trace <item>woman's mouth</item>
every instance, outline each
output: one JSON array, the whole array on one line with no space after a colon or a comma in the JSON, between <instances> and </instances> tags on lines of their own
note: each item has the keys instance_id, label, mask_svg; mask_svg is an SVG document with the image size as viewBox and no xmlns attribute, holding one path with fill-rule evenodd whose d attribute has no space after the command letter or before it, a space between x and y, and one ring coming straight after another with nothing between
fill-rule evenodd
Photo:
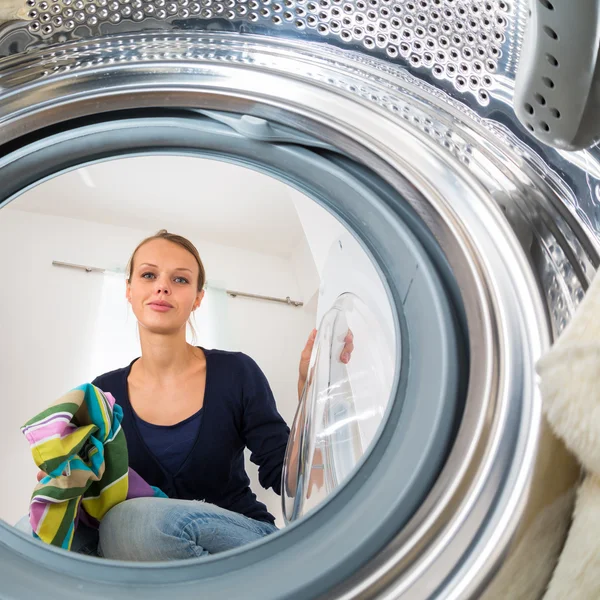
<instances>
[{"instance_id":1,"label":"woman's mouth","mask_svg":"<svg viewBox=\"0 0 600 600\"><path fill-rule=\"evenodd\" d=\"M152 309L159 312L166 312L172 309L173 308L170 304L163 302L152 302L147 305Z\"/></svg>"}]
</instances>

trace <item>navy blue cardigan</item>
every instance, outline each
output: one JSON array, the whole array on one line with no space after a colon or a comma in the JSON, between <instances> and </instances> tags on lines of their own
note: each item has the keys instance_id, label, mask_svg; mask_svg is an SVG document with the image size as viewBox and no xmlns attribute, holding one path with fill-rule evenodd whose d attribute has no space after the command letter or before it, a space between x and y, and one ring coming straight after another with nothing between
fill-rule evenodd
<instances>
[{"instance_id":1,"label":"navy blue cardigan","mask_svg":"<svg viewBox=\"0 0 600 600\"><path fill-rule=\"evenodd\" d=\"M201 500L261 521L274 522L274 518L251 490L244 465L244 447L251 450L251 461L259 466L259 481L265 489L271 488L280 495L282 467L290 430L277 410L274 398L266 377L254 360L241 352L202 349L206 357L206 382L203 415L197 438L189 454L176 473L171 474L164 469L147 447L138 429L128 394L127 379L134 361L126 367L99 376L92 383L104 391L112 394L123 409L122 426L126 436L130 466L149 483L160 488L171 498Z\"/></svg>"}]
</instances>

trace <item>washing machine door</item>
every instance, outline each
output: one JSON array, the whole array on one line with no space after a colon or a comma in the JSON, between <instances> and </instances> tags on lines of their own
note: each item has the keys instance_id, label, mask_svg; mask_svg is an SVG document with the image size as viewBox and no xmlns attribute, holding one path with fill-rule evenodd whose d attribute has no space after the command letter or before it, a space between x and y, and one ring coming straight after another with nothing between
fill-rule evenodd
<instances>
[{"instance_id":1,"label":"washing machine door","mask_svg":"<svg viewBox=\"0 0 600 600\"><path fill-rule=\"evenodd\" d=\"M416 487L406 486L406 499L401 505L408 518L439 471L460 411L465 382L459 382L465 371L458 366L469 351L459 341L456 316L444 285L426 251L417 245L409 227L396 237L396 250L402 257L405 271L413 275L396 315L392 311L389 296L377 270L358 242L348 233L336 237L330 248L322 273L317 314L318 330L309 368L309 374L292 428L282 475L282 501L283 515L288 523L306 515L319 506L346 482L359 466L377 438L388 416L390 401L402 406L406 422L423 409L430 418L411 424L413 429L423 428L418 439L429 443L404 449L405 456L419 457L418 473L406 480L415 479ZM420 371L419 359L429 362L431 387L430 397L422 382L413 384L413 373ZM405 319L412 306L419 306L427 327L413 318ZM353 348L349 363L342 359L349 335ZM439 348L437 356L424 348ZM398 461L397 467L399 474L405 466ZM403 327L395 326L401 319Z\"/></svg>"},{"instance_id":2,"label":"washing machine door","mask_svg":"<svg viewBox=\"0 0 600 600\"><path fill-rule=\"evenodd\" d=\"M282 499L289 526L257 544L204 559L143 564L87 557L42 545L0 520L0 597L13 600L45 595L58 598L211 598L278 600L305 599L540 598L550 578L569 525L578 467L545 424L534 364L569 321L599 264L600 164L597 148L575 151L596 140L595 78L598 2L585 0L586 12L563 2L421 0L417 2L382 0L262 1L16 0L0 8L0 208L37 183L77 167L117 157L164 153L202 156L235 162L277 177L301 190L340 220L366 252L385 292L387 317L361 287L333 290L323 311L308 384L293 427L285 465ZM349 329L355 334L356 353L346 366L337 361L341 335ZM573 31L579 54L562 41ZM3 346L2 362L10 364L11 349Z\"/></svg>"}]
</instances>

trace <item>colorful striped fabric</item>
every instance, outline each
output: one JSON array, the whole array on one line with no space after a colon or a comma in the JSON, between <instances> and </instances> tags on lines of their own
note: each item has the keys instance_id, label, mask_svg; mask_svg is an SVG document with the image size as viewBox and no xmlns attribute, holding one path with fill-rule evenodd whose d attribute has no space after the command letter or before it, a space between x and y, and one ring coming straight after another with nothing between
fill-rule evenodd
<instances>
[{"instance_id":1,"label":"colorful striped fabric","mask_svg":"<svg viewBox=\"0 0 600 600\"><path fill-rule=\"evenodd\" d=\"M35 488L31 499L29 515L34 537L61 548L70 549L74 533L80 518L88 524L96 527L110 508L127 499L137 497L167 497L162 491L148 484L134 471L128 467L128 455L125 435L121 426L123 412L110 393L105 393L94 385L87 383L74 389L25 424L21 430L28 440L35 463L46 475Z\"/></svg>"}]
</instances>

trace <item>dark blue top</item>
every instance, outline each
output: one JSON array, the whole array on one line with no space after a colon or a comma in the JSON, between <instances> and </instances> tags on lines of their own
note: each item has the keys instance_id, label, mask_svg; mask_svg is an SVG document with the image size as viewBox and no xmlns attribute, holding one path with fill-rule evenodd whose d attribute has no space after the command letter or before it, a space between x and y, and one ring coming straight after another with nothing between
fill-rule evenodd
<instances>
[{"instance_id":1,"label":"dark blue top","mask_svg":"<svg viewBox=\"0 0 600 600\"><path fill-rule=\"evenodd\" d=\"M132 410L138 429L146 445L153 455L165 470L172 474L177 472L190 452L197 438L202 420L202 408L194 414L184 420L172 425L160 425L149 423L141 418Z\"/></svg>"},{"instance_id":2,"label":"dark blue top","mask_svg":"<svg viewBox=\"0 0 600 600\"><path fill-rule=\"evenodd\" d=\"M252 358L240 352L202 349L206 357L206 383L201 423L194 443L176 471L172 472L165 468L150 450L141 433L129 400L127 381L133 362L128 366L99 376L92 383L104 391L111 393L123 410L122 426L126 436L130 466L150 484L158 487L171 498L202 500L259 520L274 523L274 518L249 488L250 481L244 468L244 447L251 450L251 461L259 466L259 481L265 489L271 488L280 495L282 467L289 435L289 428L277 410L273 395L265 375Z\"/></svg>"}]
</instances>

